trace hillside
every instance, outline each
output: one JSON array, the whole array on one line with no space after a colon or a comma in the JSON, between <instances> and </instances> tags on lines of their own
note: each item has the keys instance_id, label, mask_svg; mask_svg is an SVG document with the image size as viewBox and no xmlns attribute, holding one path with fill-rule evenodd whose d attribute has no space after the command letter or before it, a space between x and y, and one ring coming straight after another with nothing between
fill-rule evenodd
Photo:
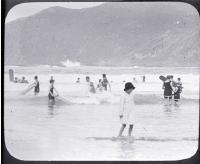
<instances>
[{"instance_id":1,"label":"hillside","mask_svg":"<svg viewBox=\"0 0 200 164\"><path fill-rule=\"evenodd\" d=\"M158 4L147 5L124 3L107 3L96 7L83 9L69 9L61 7L52 7L44 10L30 17L22 18L6 24L5 37L5 65L61 65L61 62L68 59L72 61L79 61L82 65L123 66L199 66L200 56L200 49L199 16L194 13L187 12L187 8L177 5L166 5L166 8L161 8L162 6Z\"/></svg>"}]
</instances>

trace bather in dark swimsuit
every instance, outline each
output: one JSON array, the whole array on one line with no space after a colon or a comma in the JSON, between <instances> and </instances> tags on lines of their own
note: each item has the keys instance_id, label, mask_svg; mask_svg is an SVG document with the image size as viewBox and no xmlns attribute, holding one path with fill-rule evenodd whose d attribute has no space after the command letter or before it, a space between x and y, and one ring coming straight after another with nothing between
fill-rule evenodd
<instances>
[{"instance_id":1,"label":"bather in dark swimsuit","mask_svg":"<svg viewBox=\"0 0 200 164\"><path fill-rule=\"evenodd\" d=\"M40 91L39 85L39 81L37 81L37 83L34 89L34 93L39 93Z\"/></svg>"},{"instance_id":2,"label":"bather in dark swimsuit","mask_svg":"<svg viewBox=\"0 0 200 164\"><path fill-rule=\"evenodd\" d=\"M55 97L51 95L52 92L53 95L53 91L54 87L52 87L51 86L50 91L48 95L49 100L54 100L55 98ZM50 93L50 92L51 92L51 93Z\"/></svg>"},{"instance_id":3,"label":"bather in dark swimsuit","mask_svg":"<svg viewBox=\"0 0 200 164\"><path fill-rule=\"evenodd\" d=\"M168 98L171 99L172 97L172 89L171 84L170 86L171 81L167 82L164 82L164 98Z\"/></svg>"}]
</instances>

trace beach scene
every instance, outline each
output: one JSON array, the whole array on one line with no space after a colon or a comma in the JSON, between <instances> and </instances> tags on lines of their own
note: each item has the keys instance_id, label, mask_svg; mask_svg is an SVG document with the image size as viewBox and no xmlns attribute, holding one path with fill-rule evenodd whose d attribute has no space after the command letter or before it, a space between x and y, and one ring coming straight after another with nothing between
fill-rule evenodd
<instances>
[{"instance_id":1,"label":"beach scene","mask_svg":"<svg viewBox=\"0 0 200 164\"><path fill-rule=\"evenodd\" d=\"M5 144L10 155L18 159L28 161L117 161L143 161L180 160L192 157L198 149L199 127L199 45L200 41L198 28L200 24L195 9L189 5L180 3L173 4L161 3L107 3L95 4L87 3L89 6L74 2L72 6L66 6L61 3L48 6L37 4L42 10L31 15L6 21L4 80L4 122ZM172 13L178 14L172 17L170 12L166 9L161 12L159 8L163 5L172 9ZM131 115L135 115L130 120L124 120ZM182 12L186 13L185 17L180 16ZM18 9L27 8L27 4ZM125 105L121 106L122 98ZM131 112L126 113L129 107ZM152 16L147 15L153 11Z\"/></svg>"}]
</instances>

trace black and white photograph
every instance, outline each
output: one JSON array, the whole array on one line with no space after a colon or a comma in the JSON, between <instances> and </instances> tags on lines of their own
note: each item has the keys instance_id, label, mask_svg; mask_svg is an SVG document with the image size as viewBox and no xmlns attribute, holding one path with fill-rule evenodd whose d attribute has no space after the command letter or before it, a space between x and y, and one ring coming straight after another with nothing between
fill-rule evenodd
<instances>
[{"instance_id":1,"label":"black and white photograph","mask_svg":"<svg viewBox=\"0 0 200 164\"><path fill-rule=\"evenodd\" d=\"M192 5L181 2L34 2L30 3L22 3L11 8L5 20L4 88L4 123L5 145L10 155L19 160L32 161L165 161L186 159L194 156L198 149L199 129L199 105L200 27L199 13Z\"/></svg>"}]
</instances>

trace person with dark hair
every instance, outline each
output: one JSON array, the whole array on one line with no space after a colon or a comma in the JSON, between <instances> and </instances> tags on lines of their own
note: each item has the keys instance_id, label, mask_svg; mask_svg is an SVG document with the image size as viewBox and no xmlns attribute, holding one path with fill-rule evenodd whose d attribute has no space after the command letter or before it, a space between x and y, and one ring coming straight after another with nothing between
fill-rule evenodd
<instances>
[{"instance_id":1,"label":"person with dark hair","mask_svg":"<svg viewBox=\"0 0 200 164\"><path fill-rule=\"evenodd\" d=\"M23 75L21 82L22 83L28 83L28 82Z\"/></svg>"},{"instance_id":2,"label":"person with dark hair","mask_svg":"<svg viewBox=\"0 0 200 164\"><path fill-rule=\"evenodd\" d=\"M55 101L55 97L58 96L58 92L54 86L54 82L56 82L54 80L50 80L49 95L48 93L49 102L54 102ZM56 94L55 95L55 93L56 93Z\"/></svg>"},{"instance_id":3,"label":"person with dark hair","mask_svg":"<svg viewBox=\"0 0 200 164\"><path fill-rule=\"evenodd\" d=\"M162 89L163 87L164 91L164 99L165 99L167 104L165 105L170 104L172 97L172 92L173 88L171 78L173 78L169 75L168 74L167 79L168 80L164 81Z\"/></svg>"},{"instance_id":4,"label":"person with dark hair","mask_svg":"<svg viewBox=\"0 0 200 164\"><path fill-rule=\"evenodd\" d=\"M55 82L55 79L54 81L53 76L51 76L49 82L49 83L54 82Z\"/></svg>"},{"instance_id":5,"label":"person with dark hair","mask_svg":"<svg viewBox=\"0 0 200 164\"><path fill-rule=\"evenodd\" d=\"M38 76L36 76L34 77L35 81L33 84L34 86L34 94L37 95L40 91L39 83L38 78Z\"/></svg>"},{"instance_id":6,"label":"person with dark hair","mask_svg":"<svg viewBox=\"0 0 200 164\"><path fill-rule=\"evenodd\" d=\"M96 89L97 90L101 92L102 92L103 88L102 83L102 79L99 79L99 82Z\"/></svg>"},{"instance_id":7,"label":"person with dark hair","mask_svg":"<svg viewBox=\"0 0 200 164\"><path fill-rule=\"evenodd\" d=\"M14 81L12 82L17 83L19 82L19 79L16 77L14 77Z\"/></svg>"},{"instance_id":8,"label":"person with dark hair","mask_svg":"<svg viewBox=\"0 0 200 164\"><path fill-rule=\"evenodd\" d=\"M78 76L76 83L80 83L80 78Z\"/></svg>"},{"instance_id":9,"label":"person with dark hair","mask_svg":"<svg viewBox=\"0 0 200 164\"><path fill-rule=\"evenodd\" d=\"M91 93L96 93L95 86L94 88L94 83L90 81L90 77L88 76L86 76L86 80L88 88L88 91Z\"/></svg>"},{"instance_id":10,"label":"person with dark hair","mask_svg":"<svg viewBox=\"0 0 200 164\"><path fill-rule=\"evenodd\" d=\"M127 124L128 126L129 124L129 129L128 134L129 138L131 136L134 123L135 119L134 108L135 104L134 99L134 95L133 90L135 89L134 85L130 82L127 82L125 85L124 92L122 96L121 95L120 104L120 110L119 114L120 120L122 124L122 125L119 132L118 136L121 137L124 130Z\"/></svg>"},{"instance_id":11,"label":"person with dark hair","mask_svg":"<svg viewBox=\"0 0 200 164\"><path fill-rule=\"evenodd\" d=\"M182 91L182 87L183 89L182 85L181 78L177 78L176 89L174 91L174 101L176 105L180 99L180 95Z\"/></svg>"},{"instance_id":12,"label":"person with dark hair","mask_svg":"<svg viewBox=\"0 0 200 164\"><path fill-rule=\"evenodd\" d=\"M103 79L102 82L102 86L105 92L106 91L108 90L108 85L111 92L111 86L106 76L106 74L102 74Z\"/></svg>"}]
</instances>

